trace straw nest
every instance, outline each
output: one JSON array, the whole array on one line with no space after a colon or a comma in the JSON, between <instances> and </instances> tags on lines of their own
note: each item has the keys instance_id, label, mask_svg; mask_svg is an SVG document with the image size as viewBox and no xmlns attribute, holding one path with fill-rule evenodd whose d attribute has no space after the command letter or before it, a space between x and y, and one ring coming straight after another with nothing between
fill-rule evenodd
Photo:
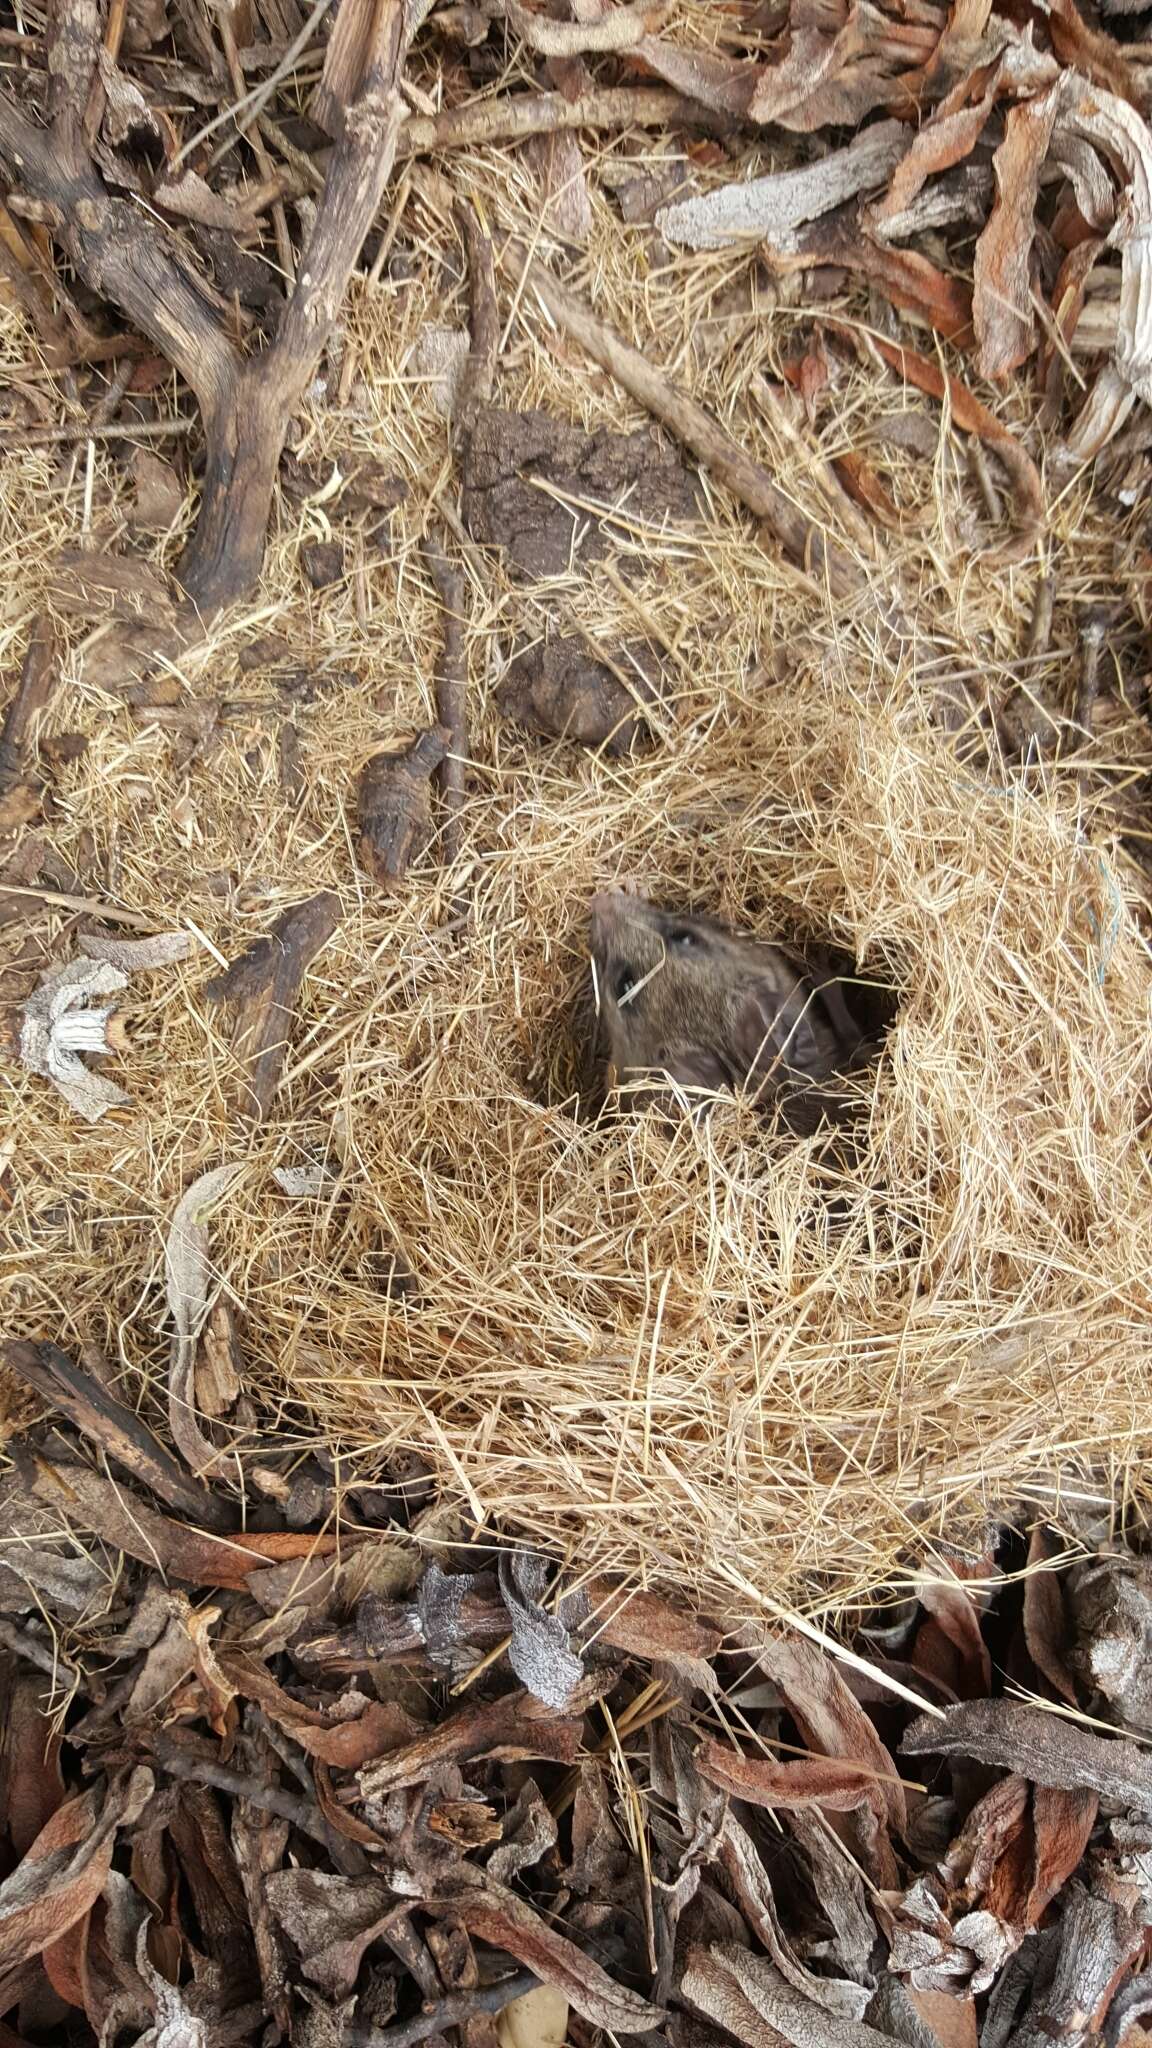
<instances>
[{"instance_id":1,"label":"straw nest","mask_svg":"<svg viewBox=\"0 0 1152 2048\"><path fill-rule=\"evenodd\" d=\"M211 1164L245 1162L211 1224L220 1284L241 1311L248 1387L260 1415L228 1469L258 1460L269 1438L332 1445L348 1478L416 1448L476 1515L527 1532L576 1562L694 1586L734 1607L842 1613L927 1542L964 1540L1005 1503L1144 1500L1152 1262L1146 1117L1152 982L1135 871L1092 831L1075 775L988 769L939 732L931 712L945 671L1006 690L1025 639L1038 564L990 571L973 547L973 482L945 423L933 459L902 457L889 478L906 516L879 580L901 575L933 637L890 649L868 612L834 617L718 493L700 525L668 534L622 530L616 578L596 568L526 590L478 554L466 559L475 761L460 864L443 874L430 856L392 898L369 883L353 857L352 783L368 754L430 721L438 610L419 547L454 488L445 425L412 363L425 323L464 316L443 294L453 227L412 198L416 276L354 291L347 312L347 405L318 401L304 421L304 460L373 453L410 484L386 552L352 532L344 585L312 595L298 573L300 542L327 532L325 503L281 504L259 604L226 622L185 673L191 694L227 707L208 755L182 763L167 732L71 673L49 721L91 742L59 785L52 843L106 893L164 929L192 923L208 943L190 962L134 980L123 1073L135 1107L88 1128L43 1084L9 1067L7 1329L102 1348L131 1398L151 1398L167 1370L162 1237L181 1190ZM616 879L755 930L829 936L902 991L900 1012L874 1077L858 1157L837 1165L734 1104L677 1131L624 1105L593 1115L578 1094L588 895ZM803 444L822 460L906 405L940 419L881 372L843 365L814 428L792 439L756 387L795 340L787 307L766 318L743 264L707 258L648 279L643 246L597 199L585 284L598 303L813 503ZM491 702L511 649L553 622L612 644L647 631L666 651L664 734L647 756L616 763L513 734ZM323 886L339 890L344 920L309 976L275 1113L255 1134L235 1114L231 1057L203 985L291 903ZM8 461L2 503L7 667L18 657L49 557L83 527L114 536L129 500L113 451L54 480L56 450ZM527 294L511 317L499 397L593 424L642 425L612 385L556 335ZM1068 670L1079 606L1116 588L1116 534L1079 484L1058 499L1046 545L1058 599L1048 682ZM270 627L290 634L305 665L358 678L287 712L271 675L238 669L240 651ZM31 906L28 924L4 931L8 1005L68 946L65 915ZM524 222L521 170L463 165L494 219ZM276 733L285 714L297 720L305 794L288 799L278 783ZM1146 765L1146 728L1114 698L1108 758ZM272 1168L321 1162L330 1175L319 1198L283 1194ZM406 1301L380 1290L381 1257L399 1244L419 1284ZM27 336L9 328L11 360L26 361Z\"/></svg>"}]
</instances>

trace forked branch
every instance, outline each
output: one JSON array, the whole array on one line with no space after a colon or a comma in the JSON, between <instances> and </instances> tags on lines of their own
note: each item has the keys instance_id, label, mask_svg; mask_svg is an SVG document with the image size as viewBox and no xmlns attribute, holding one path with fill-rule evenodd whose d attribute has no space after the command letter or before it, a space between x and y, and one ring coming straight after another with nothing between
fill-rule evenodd
<instances>
[{"instance_id":1,"label":"forked branch","mask_svg":"<svg viewBox=\"0 0 1152 2048\"><path fill-rule=\"evenodd\" d=\"M251 588L259 578L275 478L289 419L313 376L338 312L349 275L379 207L391 171L404 109L398 85L407 49L426 8L425 0L344 0L326 60L323 95L336 138L316 219L275 339L262 352L245 357L226 334L224 304L184 255L178 243L109 191L88 153L83 122L102 24L95 0L56 0L51 47L50 129L41 129L0 96L0 155L21 198L14 203L44 221L88 286L115 303L168 358L197 395L204 419L206 459L200 516L177 573L194 605L207 618Z\"/></svg>"}]
</instances>

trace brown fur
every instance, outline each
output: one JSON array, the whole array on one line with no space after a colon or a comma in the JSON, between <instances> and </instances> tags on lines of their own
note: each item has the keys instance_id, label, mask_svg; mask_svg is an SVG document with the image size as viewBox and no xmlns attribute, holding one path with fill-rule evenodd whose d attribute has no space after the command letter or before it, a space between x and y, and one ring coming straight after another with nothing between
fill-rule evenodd
<instances>
[{"instance_id":1,"label":"brown fur","mask_svg":"<svg viewBox=\"0 0 1152 2048\"><path fill-rule=\"evenodd\" d=\"M591 904L592 952L602 1025L617 1080L627 1084L646 1074L665 1074L679 1093L706 1095L747 1086L796 1131L809 1131L840 1109L833 1079L861 1063L873 1048L868 1027L848 998L853 991L842 975L813 957L734 934L711 920L668 912L621 891L598 894Z\"/></svg>"}]
</instances>

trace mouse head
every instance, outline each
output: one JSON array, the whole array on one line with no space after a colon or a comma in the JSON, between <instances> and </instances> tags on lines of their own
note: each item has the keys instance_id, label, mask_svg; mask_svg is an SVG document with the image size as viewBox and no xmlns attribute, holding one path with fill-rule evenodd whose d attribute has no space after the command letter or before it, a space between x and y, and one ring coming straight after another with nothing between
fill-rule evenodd
<instances>
[{"instance_id":1,"label":"mouse head","mask_svg":"<svg viewBox=\"0 0 1152 2048\"><path fill-rule=\"evenodd\" d=\"M591 905L592 960L609 1055L620 1080L641 1072L666 1073L680 1088L713 1092L750 1083L759 1088L799 1075L810 1078L827 1071L829 1050L804 980L777 949L737 937L710 920L671 913L617 890L595 895Z\"/></svg>"}]
</instances>

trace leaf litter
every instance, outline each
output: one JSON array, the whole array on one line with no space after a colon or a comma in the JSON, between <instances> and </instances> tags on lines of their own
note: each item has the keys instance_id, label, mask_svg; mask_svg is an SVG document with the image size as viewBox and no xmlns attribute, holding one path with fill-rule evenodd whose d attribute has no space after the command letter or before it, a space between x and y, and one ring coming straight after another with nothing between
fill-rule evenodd
<instances>
[{"instance_id":1,"label":"leaf litter","mask_svg":"<svg viewBox=\"0 0 1152 2048\"><path fill-rule=\"evenodd\" d=\"M35 1794L11 1769L0 1772L0 1822L12 1846L0 1904L6 2009L32 2013L50 1985L74 2038L225 2043L308 2040L318 2010L335 2042L405 2044L455 2029L517 2047L600 2030L686 2037L704 2021L749 2048L867 2048L912 2038L899 2001L914 2001L928 2042L947 2048L973 1995L1014 2000L1011 2040L1085 2028L1127 2011L1152 1918L1143 1851L1152 1845L1152 1719L1116 1712L1092 1679L1092 1614L1110 1620L1139 1560L1116 1551L1093 1562L1090 1530L1053 1562L1044 1526L999 1525L986 1559L911 1575L902 1607L912 1673L943 1617L962 1658L966 1695L926 1715L892 1694L864 1636L854 1666L797 1634L722 1630L707 1612L604 1580L594 1590L526 1549L493 1551L491 1532L459 1522L446 1564L436 1560L438 1504L409 1516L409 1590L329 1592L303 1625L289 1606L262 1617L239 1574L224 1571L211 1604L180 1587L202 1582L204 1536L173 1521L162 1553L147 1540L162 1519L93 1396L80 1427L49 1414L36 1426L3 1511L12 1530L27 1516L47 1452L68 1465L47 1550L88 1556L105 1578L106 1600L86 1617L32 1586L0 1592L9 1699L23 1698L26 1733L57 1727ZM1032 1659L1024 1599L1038 1569L1065 1604L1058 1638L1050 1616L1045 1657L1084 1672L1069 1706ZM341 1543L364 1566L392 1538L341 1514ZM87 1460L103 1451L120 1469L106 1491L81 1482ZM282 1553L297 1540L263 1510L262 1550ZM946 1824L920 1846L916 1815L940 1808ZM1043 1939L1055 1967L1011 1974ZM481 1611L504 1633L486 1652L476 1646ZM1032 1692L1029 1704L1003 1689L1002 1665ZM293 1448L267 1443L269 1464L292 1465ZM189 1190L190 1216L222 1189ZM124 1516L145 1541L123 1548Z\"/></svg>"}]
</instances>

